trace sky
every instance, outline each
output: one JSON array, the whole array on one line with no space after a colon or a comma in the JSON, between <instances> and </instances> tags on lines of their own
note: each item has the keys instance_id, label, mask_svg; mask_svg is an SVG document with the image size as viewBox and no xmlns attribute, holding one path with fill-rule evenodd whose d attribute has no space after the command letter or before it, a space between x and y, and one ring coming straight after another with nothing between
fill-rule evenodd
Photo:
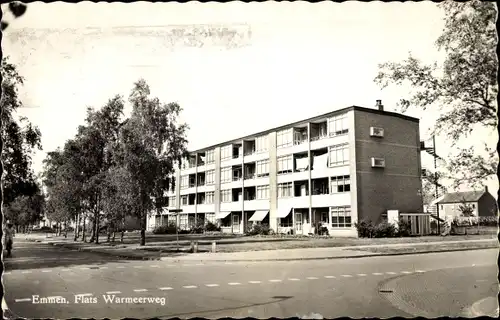
<instances>
[{"instance_id":1,"label":"sky","mask_svg":"<svg viewBox=\"0 0 500 320\"><path fill-rule=\"evenodd\" d=\"M397 111L396 102L407 93L409 88L393 88L382 90L373 82L379 63L404 60L410 52L424 62L442 61L443 55L433 46L443 27L443 12L433 2L355 2L310 4L306 2L282 3L173 3L99 3L81 2L77 4L36 2L30 4L25 16L10 23L2 42L3 51L17 66L26 83L19 91L25 107L19 112L38 125L42 133L43 151L34 156L34 169L40 172L45 153L55 149L74 136L78 126L83 123L87 106L99 108L117 93L127 98L134 82L142 78L150 85L152 94L164 102L178 102L183 109L181 120L189 125L189 149L196 149L353 105L373 108L377 99L382 100L386 110ZM410 110L405 114L421 119L421 138L430 138L428 132L439 113ZM455 151L443 137L437 137L437 148L443 157ZM186 45L187 39L204 40L202 48ZM483 135L490 145L497 143L497 135ZM235 33L238 46L227 48ZM431 164L431 157L422 156L424 167ZM499 189L495 178L488 186L493 190ZM205 30L218 36L200 36ZM192 35L182 38L179 30Z\"/></svg>"}]
</instances>

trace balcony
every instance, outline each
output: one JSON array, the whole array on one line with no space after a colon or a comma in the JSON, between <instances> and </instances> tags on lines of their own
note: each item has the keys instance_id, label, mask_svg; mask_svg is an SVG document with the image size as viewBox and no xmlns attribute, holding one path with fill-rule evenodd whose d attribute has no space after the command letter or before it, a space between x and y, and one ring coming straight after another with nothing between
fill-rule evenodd
<instances>
[{"instance_id":1,"label":"balcony","mask_svg":"<svg viewBox=\"0 0 500 320\"><path fill-rule=\"evenodd\" d=\"M327 138L328 137L327 128L327 121L326 120L319 122L315 123L311 123L311 131L310 133L311 137L311 141L316 141Z\"/></svg>"}]
</instances>

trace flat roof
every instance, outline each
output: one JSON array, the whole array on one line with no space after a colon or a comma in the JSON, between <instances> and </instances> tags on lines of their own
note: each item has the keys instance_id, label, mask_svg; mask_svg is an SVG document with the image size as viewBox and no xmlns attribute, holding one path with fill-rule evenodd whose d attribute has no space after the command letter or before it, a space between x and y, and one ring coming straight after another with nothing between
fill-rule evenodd
<instances>
[{"instance_id":1,"label":"flat roof","mask_svg":"<svg viewBox=\"0 0 500 320\"><path fill-rule=\"evenodd\" d=\"M330 117L342 113L355 110L355 111L359 111L388 116L399 118L409 121L419 123L419 119L398 113L381 110L356 106L351 106L345 108L333 111L320 115L298 121L277 127L276 127L252 134L242 137L224 141L224 142L216 144L202 148L196 150L188 151L188 153L193 153L205 151L218 147L238 142L259 136L267 134L274 131L278 131L302 124L319 120L326 117Z\"/></svg>"}]
</instances>

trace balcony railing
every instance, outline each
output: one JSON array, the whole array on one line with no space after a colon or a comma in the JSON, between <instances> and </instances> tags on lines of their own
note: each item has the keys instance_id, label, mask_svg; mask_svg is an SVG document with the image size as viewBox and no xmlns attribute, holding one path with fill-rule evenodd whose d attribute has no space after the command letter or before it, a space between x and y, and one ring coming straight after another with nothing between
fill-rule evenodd
<instances>
[{"instance_id":1,"label":"balcony railing","mask_svg":"<svg viewBox=\"0 0 500 320\"><path fill-rule=\"evenodd\" d=\"M233 181L241 181L242 179L242 177L240 176L233 176L232 182Z\"/></svg>"},{"instance_id":2,"label":"balcony railing","mask_svg":"<svg viewBox=\"0 0 500 320\"><path fill-rule=\"evenodd\" d=\"M189 183L189 188L192 188L196 186L197 185L193 182L194 183Z\"/></svg>"},{"instance_id":3,"label":"balcony railing","mask_svg":"<svg viewBox=\"0 0 500 320\"><path fill-rule=\"evenodd\" d=\"M294 141L294 145L300 145L308 141L306 140L308 139L295 139Z\"/></svg>"},{"instance_id":4,"label":"balcony railing","mask_svg":"<svg viewBox=\"0 0 500 320\"><path fill-rule=\"evenodd\" d=\"M250 156L256 153L256 150L254 149L250 150L244 152L244 156Z\"/></svg>"},{"instance_id":5,"label":"balcony railing","mask_svg":"<svg viewBox=\"0 0 500 320\"><path fill-rule=\"evenodd\" d=\"M326 134L327 133L316 136L312 136L311 138L311 141L315 141L327 138L329 136Z\"/></svg>"},{"instance_id":6,"label":"balcony railing","mask_svg":"<svg viewBox=\"0 0 500 320\"><path fill-rule=\"evenodd\" d=\"M245 180L255 179L255 175L256 177L255 173L251 173L253 174L246 174L245 176Z\"/></svg>"}]
</instances>

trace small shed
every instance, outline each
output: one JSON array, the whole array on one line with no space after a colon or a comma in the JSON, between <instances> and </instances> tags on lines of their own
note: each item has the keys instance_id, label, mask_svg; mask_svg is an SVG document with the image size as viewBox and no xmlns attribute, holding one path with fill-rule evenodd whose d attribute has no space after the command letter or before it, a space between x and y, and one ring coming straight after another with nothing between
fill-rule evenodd
<instances>
[{"instance_id":1,"label":"small shed","mask_svg":"<svg viewBox=\"0 0 500 320\"><path fill-rule=\"evenodd\" d=\"M399 213L399 219L403 221L408 221L410 225L411 235L416 235L420 236L427 235L431 234L431 228L430 223L431 213Z\"/></svg>"}]
</instances>

